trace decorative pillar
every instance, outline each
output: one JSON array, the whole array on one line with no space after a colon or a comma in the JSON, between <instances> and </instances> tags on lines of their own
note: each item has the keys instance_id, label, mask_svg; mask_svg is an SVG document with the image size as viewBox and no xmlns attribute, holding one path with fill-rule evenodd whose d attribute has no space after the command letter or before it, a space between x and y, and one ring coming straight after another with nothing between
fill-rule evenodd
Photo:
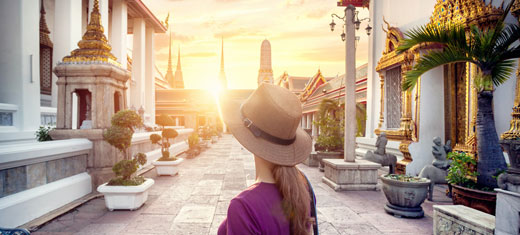
<instances>
[{"instance_id":1,"label":"decorative pillar","mask_svg":"<svg viewBox=\"0 0 520 235\"><path fill-rule=\"evenodd\" d=\"M127 6L126 1L122 0L113 0L112 15L111 19L112 23L110 41L112 45L112 51L117 60L121 65L122 68L127 69L127 24L128 26L127 17L128 17L127 10Z\"/></svg>"},{"instance_id":2,"label":"decorative pillar","mask_svg":"<svg viewBox=\"0 0 520 235\"><path fill-rule=\"evenodd\" d=\"M146 27L146 40L145 60L146 58L145 65L145 73L144 96L145 102L144 102L146 114L145 115L146 118L145 121L151 123L155 123L155 79L155 60L154 56L155 54L154 39L154 35L155 31L154 31L153 27Z\"/></svg>"},{"instance_id":3,"label":"decorative pillar","mask_svg":"<svg viewBox=\"0 0 520 235\"><path fill-rule=\"evenodd\" d=\"M132 76L130 96L131 98L131 105L137 110L144 105L144 98L143 100L144 92L145 64L145 39L146 29L145 22L143 18L135 18L133 21L133 40L132 63Z\"/></svg>"},{"instance_id":4,"label":"decorative pillar","mask_svg":"<svg viewBox=\"0 0 520 235\"><path fill-rule=\"evenodd\" d=\"M306 125L306 129L311 129L312 119L311 113L307 113L306 116L307 121Z\"/></svg>"}]
</instances>

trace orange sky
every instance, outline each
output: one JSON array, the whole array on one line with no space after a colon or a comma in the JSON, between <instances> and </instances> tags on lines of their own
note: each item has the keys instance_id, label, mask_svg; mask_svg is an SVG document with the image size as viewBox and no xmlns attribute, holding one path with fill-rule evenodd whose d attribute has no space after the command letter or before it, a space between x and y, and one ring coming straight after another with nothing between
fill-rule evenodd
<instances>
[{"instance_id":1,"label":"orange sky","mask_svg":"<svg viewBox=\"0 0 520 235\"><path fill-rule=\"evenodd\" d=\"M170 11L170 25L172 32L173 65L175 70L177 58L177 46L181 47L181 64L186 88L210 88L218 76L220 61L220 38L224 37L225 70L229 88L256 88L259 63L261 42L266 38L270 41L272 49L272 59L274 78L279 77L286 70L290 75L301 76L313 76L319 68L326 77L344 73L344 42L340 40L341 28L339 22L334 32L330 31L329 24L331 20L330 13L336 13L343 16L343 8L336 7L336 0L142 0L162 22ZM156 63L162 73L166 72L168 60L168 34L156 34ZM368 55L367 50L368 39L364 29L367 25L365 20L357 34L361 39L357 49L357 66L366 63ZM368 17L368 10L359 8L361 18Z\"/></svg>"}]
</instances>

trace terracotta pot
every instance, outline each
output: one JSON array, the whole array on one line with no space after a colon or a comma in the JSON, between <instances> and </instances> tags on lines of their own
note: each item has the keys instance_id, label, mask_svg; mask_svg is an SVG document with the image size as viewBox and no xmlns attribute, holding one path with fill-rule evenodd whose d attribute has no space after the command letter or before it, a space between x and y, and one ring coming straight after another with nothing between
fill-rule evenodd
<instances>
[{"instance_id":1,"label":"terracotta pot","mask_svg":"<svg viewBox=\"0 0 520 235\"><path fill-rule=\"evenodd\" d=\"M473 189L468 188L457 185L452 185L452 200L455 205L463 205L495 216L496 200L496 192L490 192Z\"/></svg>"},{"instance_id":2,"label":"terracotta pot","mask_svg":"<svg viewBox=\"0 0 520 235\"><path fill-rule=\"evenodd\" d=\"M319 162L319 169L322 173L324 170L323 158L324 159L341 159L343 158L343 154L340 152L334 152L318 151L317 154L317 158Z\"/></svg>"},{"instance_id":3,"label":"terracotta pot","mask_svg":"<svg viewBox=\"0 0 520 235\"><path fill-rule=\"evenodd\" d=\"M386 198L387 198L388 202L385 206L385 211L390 214L403 217L418 218L424 216L424 212L421 206L428 194L428 188L430 184L430 180L422 177L422 181L418 181L406 182L388 178L383 175L379 178L382 180L382 188Z\"/></svg>"}]
</instances>

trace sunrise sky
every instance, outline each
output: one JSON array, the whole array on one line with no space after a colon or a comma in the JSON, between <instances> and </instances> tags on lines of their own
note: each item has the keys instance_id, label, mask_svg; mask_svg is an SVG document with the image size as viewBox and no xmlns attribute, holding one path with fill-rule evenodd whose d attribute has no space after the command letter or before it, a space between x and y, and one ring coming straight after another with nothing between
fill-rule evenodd
<instances>
[{"instance_id":1,"label":"sunrise sky","mask_svg":"<svg viewBox=\"0 0 520 235\"><path fill-rule=\"evenodd\" d=\"M182 71L186 88L195 88L208 89L218 77L220 62L220 38L224 37L225 70L229 89L256 88L260 57L260 48L262 40L267 39L271 42L274 78L279 77L286 70L290 75L301 76L313 76L319 68L326 77L344 73L344 42L340 40L341 28L339 22L334 32L330 31L331 12L342 16L344 8L336 7L336 0L142 0L162 22L170 11L170 25L173 35L172 49L174 70L177 62L177 48L180 44ZM168 34L156 34L156 63L163 74L166 72L168 60ZM367 50L368 39L364 29L367 23L365 20L357 34L361 39L357 48L357 66L366 63L368 55ZM361 18L368 17L368 10L359 8Z\"/></svg>"}]
</instances>

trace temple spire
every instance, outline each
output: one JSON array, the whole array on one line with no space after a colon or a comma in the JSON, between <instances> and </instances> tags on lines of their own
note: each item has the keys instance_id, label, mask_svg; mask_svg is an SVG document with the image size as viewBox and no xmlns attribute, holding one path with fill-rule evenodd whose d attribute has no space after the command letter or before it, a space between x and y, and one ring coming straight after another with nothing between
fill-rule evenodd
<instances>
[{"instance_id":1,"label":"temple spire","mask_svg":"<svg viewBox=\"0 0 520 235\"><path fill-rule=\"evenodd\" d=\"M180 48L180 44L178 47L178 58L177 65L174 77L174 84L173 88L184 88L183 75L182 76L181 63Z\"/></svg>"},{"instance_id":2,"label":"temple spire","mask_svg":"<svg viewBox=\"0 0 520 235\"><path fill-rule=\"evenodd\" d=\"M221 53L221 61L220 66L219 81L221 89L227 89L227 83L224 68L224 49L223 38L222 36Z\"/></svg>"},{"instance_id":3,"label":"temple spire","mask_svg":"<svg viewBox=\"0 0 520 235\"><path fill-rule=\"evenodd\" d=\"M117 58L111 53L111 47L108 43L108 41L104 33L104 29L101 23L101 15L99 11L99 0L94 0L94 6L90 16L90 20L87 27L87 30L78 44L79 48L72 51L70 56L66 56L62 59L64 63L109 63L119 66L121 65L117 62Z\"/></svg>"},{"instance_id":4,"label":"temple spire","mask_svg":"<svg viewBox=\"0 0 520 235\"><path fill-rule=\"evenodd\" d=\"M171 44L172 34L170 30L169 45L169 53L168 66L167 71L165 77L166 81L169 83L170 87L174 88L175 87L175 83L174 78L172 66Z\"/></svg>"}]
</instances>

